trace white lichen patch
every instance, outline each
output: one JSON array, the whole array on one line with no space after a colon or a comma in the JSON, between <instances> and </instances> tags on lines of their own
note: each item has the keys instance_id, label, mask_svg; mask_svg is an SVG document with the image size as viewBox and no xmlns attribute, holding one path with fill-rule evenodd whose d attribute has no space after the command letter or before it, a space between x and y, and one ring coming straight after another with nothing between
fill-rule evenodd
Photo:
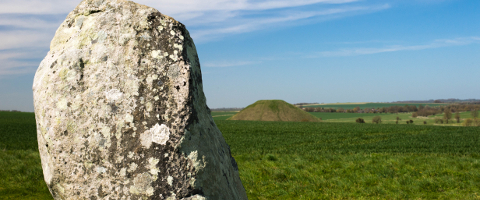
<instances>
[{"instance_id":1,"label":"white lichen patch","mask_svg":"<svg viewBox=\"0 0 480 200\"><path fill-rule=\"evenodd\" d=\"M146 105L146 110L149 112L153 111L153 104L151 102L147 102Z\"/></svg>"},{"instance_id":2,"label":"white lichen patch","mask_svg":"<svg viewBox=\"0 0 480 200\"><path fill-rule=\"evenodd\" d=\"M58 109L63 110L67 109L68 106L67 105L68 101L67 103L67 99L63 98L59 100L56 105Z\"/></svg>"},{"instance_id":3,"label":"white lichen patch","mask_svg":"<svg viewBox=\"0 0 480 200\"><path fill-rule=\"evenodd\" d=\"M151 146L152 142L152 135L150 130L146 130L144 133L140 134L140 141L143 147L147 148L148 150Z\"/></svg>"},{"instance_id":4,"label":"white lichen patch","mask_svg":"<svg viewBox=\"0 0 480 200\"><path fill-rule=\"evenodd\" d=\"M135 163L133 161L130 165L129 169L128 170L129 172L133 172L137 169L138 165Z\"/></svg>"},{"instance_id":5,"label":"white lichen patch","mask_svg":"<svg viewBox=\"0 0 480 200\"><path fill-rule=\"evenodd\" d=\"M148 196L152 196L154 192L153 188L151 185L151 184L153 181L152 176L148 173L143 173L136 176L133 181L133 185L131 186L130 187L130 193L135 194L144 194Z\"/></svg>"},{"instance_id":6,"label":"white lichen patch","mask_svg":"<svg viewBox=\"0 0 480 200\"><path fill-rule=\"evenodd\" d=\"M151 158L150 157L148 161L149 163L150 172L153 176L156 181L157 175L160 171L156 166L158 163L159 161L160 160L152 157Z\"/></svg>"},{"instance_id":7,"label":"white lichen patch","mask_svg":"<svg viewBox=\"0 0 480 200\"><path fill-rule=\"evenodd\" d=\"M125 177L126 175L126 168L121 168L120 172L120 176Z\"/></svg>"},{"instance_id":8,"label":"white lichen patch","mask_svg":"<svg viewBox=\"0 0 480 200\"><path fill-rule=\"evenodd\" d=\"M157 123L155 126L150 129L150 133L152 134L152 142L159 143L157 144L165 145L166 143L169 139L170 132L168 127L164 124L160 125Z\"/></svg>"},{"instance_id":9,"label":"white lichen patch","mask_svg":"<svg viewBox=\"0 0 480 200\"><path fill-rule=\"evenodd\" d=\"M105 95L108 102L110 103L121 100L123 96L123 94L120 90L116 89L112 89L107 92L105 92Z\"/></svg>"},{"instance_id":10,"label":"white lichen patch","mask_svg":"<svg viewBox=\"0 0 480 200\"><path fill-rule=\"evenodd\" d=\"M167 178L167 182L171 187L173 183L173 177L172 176L168 176Z\"/></svg>"},{"instance_id":11,"label":"white lichen patch","mask_svg":"<svg viewBox=\"0 0 480 200\"><path fill-rule=\"evenodd\" d=\"M205 160L205 156L202 156L202 159L199 159L198 157L198 153L195 149L195 151L192 151L188 156L189 159L193 162L195 169L196 173L197 172L202 169L205 168L206 164L207 164Z\"/></svg>"},{"instance_id":12,"label":"white lichen patch","mask_svg":"<svg viewBox=\"0 0 480 200\"><path fill-rule=\"evenodd\" d=\"M111 131L110 127L104 125L102 128L102 133L104 137L108 139L109 137L110 139L110 131Z\"/></svg>"},{"instance_id":13,"label":"white lichen patch","mask_svg":"<svg viewBox=\"0 0 480 200\"><path fill-rule=\"evenodd\" d=\"M128 113L125 115L125 122L133 123L133 115L132 115Z\"/></svg>"},{"instance_id":14,"label":"white lichen patch","mask_svg":"<svg viewBox=\"0 0 480 200\"><path fill-rule=\"evenodd\" d=\"M100 166L96 168L96 171L99 173L106 173L106 168Z\"/></svg>"},{"instance_id":15,"label":"white lichen patch","mask_svg":"<svg viewBox=\"0 0 480 200\"><path fill-rule=\"evenodd\" d=\"M161 50L153 50L151 53L151 55L153 58L160 59L164 57L161 55Z\"/></svg>"}]
</instances>

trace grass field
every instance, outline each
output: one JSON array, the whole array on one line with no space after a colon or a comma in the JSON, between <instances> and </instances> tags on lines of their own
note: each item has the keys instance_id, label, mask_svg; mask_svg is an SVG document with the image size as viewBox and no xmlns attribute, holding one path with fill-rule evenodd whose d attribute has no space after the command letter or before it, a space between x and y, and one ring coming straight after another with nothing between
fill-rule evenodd
<instances>
[{"instance_id":1,"label":"grass field","mask_svg":"<svg viewBox=\"0 0 480 200\"><path fill-rule=\"evenodd\" d=\"M389 124L324 123L302 122L265 122L221 120L220 114L213 113L217 125L222 132L238 164L242 181L250 199L409 199L480 199L480 133L480 129L476 127L394 125ZM34 117L33 113L16 113L0 112L0 199L52 199L44 182L37 148Z\"/></svg>"},{"instance_id":2,"label":"grass field","mask_svg":"<svg viewBox=\"0 0 480 200\"><path fill-rule=\"evenodd\" d=\"M310 114L322 119L323 122L340 122L355 123L356 118L363 118L366 123L372 123L372 118L375 116L380 116L383 124L396 124L396 120L397 116L401 119L398 124L406 124L406 120L413 120L415 125L424 125L423 121L427 121L427 125L457 126L461 126L463 121L467 118L471 118L470 112L460 112L460 119L461 119L460 123L456 123L456 120L454 119L455 113L452 114L452 118L448 124L435 124L435 118L443 119L443 114L439 114L426 117L419 117L415 118L411 117L413 113L400 113L396 114L386 113L337 113L313 112L310 112Z\"/></svg>"},{"instance_id":3,"label":"grass field","mask_svg":"<svg viewBox=\"0 0 480 200\"><path fill-rule=\"evenodd\" d=\"M40 161L36 137L36 127L34 113L4 112L0 112L0 199L52 199L43 178L43 174Z\"/></svg>"},{"instance_id":4,"label":"grass field","mask_svg":"<svg viewBox=\"0 0 480 200\"><path fill-rule=\"evenodd\" d=\"M211 112L211 114L214 120L225 120L239 112Z\"/></svg>"},{"instance_id":5,"label":"grass field","mask_svg":"<svg viewBox=\"0 0 480 200\"><path fill-rule=\"evenodd\" d=\"M464 112L460 113L461 121L460 123L456 123L456 121L454 118L447 124L435 124L435 118L439 118L443 119L443 114L433 115L427 118L423 117L413 118L411 113L401 113L397 114L385 113L380 114L376 113L338 113L316 112L308 112L317 117L322 119L323 122L340 122L355 123L356 118L363 118L366 123L372 123L372 118L375 116L381 116L383 124L395 124L397 116L401 118L398 124L406 124L406 120L413 120L415 125L424 125L423 122L426 121L428 125L457 126L461 126L464 119L471 118L470 112ZM225 120L238 112L211 112L212 116L214 120ZM451 116L455 116L454 112Z\"/></svg>"},{"instance_id":6,"label":"grass field","mask_svg":"<svg viewBox=\"0 0 480 200\"><path fill-rule=\"evenodd\" d=\"M478 128L474 127L411 126L407 125L335 123L227 121L215 121L232 149L232 153L239 164L241 178L250 199L480 199L480 133Z\"/></svg>"},{"instance_id":7,"label":"grass field","mask_svg":"<svg viewBox=\"0 0 480 200\"><path fill-rule=\"evenodd\" d=\"M315 107L330 108L334 108L336 109L341 108L348 109L352 109L356 107L360 107L360 109L369 108L377 108L395 106L416 105L417 107L420 105L428 106L433 107L445 105L449 105L448 104L438 103L336 103L332 104L320 104L306 105L302 107Z\"/></svg>"}]
</instances>

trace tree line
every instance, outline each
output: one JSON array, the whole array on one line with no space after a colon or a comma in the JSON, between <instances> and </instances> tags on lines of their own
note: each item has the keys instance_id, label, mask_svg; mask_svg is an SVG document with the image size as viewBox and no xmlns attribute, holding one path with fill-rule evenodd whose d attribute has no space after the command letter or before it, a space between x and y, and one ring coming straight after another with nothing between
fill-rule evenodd
<instances>
[{"instance_id":1,"label":"tree line","mask_svg":"<svg viewBox=\"0 0 480 200\"><path fill-rule=\"evenodd\" d=\"M303 107L302 109L308 112L324 112L335 113L333 112L342 113L406 113L413 112L412 116L413 115L426 117L432 115L440 114L448 110L453 113L469 111L480 110L480 104L462 103L454 104L443 106L437 106L433 107L426 105L419 105L418 107L415 105L395 106L376 108L367 108L361 109L360 107L356 107L352 109L336 108L311 107Z\"/></svg>"}]
</instances>

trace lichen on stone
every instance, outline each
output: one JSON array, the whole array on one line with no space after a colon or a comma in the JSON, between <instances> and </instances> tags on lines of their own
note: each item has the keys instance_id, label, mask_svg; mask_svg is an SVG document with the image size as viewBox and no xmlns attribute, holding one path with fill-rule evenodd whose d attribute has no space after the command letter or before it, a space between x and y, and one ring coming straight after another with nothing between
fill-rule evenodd
<instances>
[{"instance_id":1,"label":"lichen on stone","mask_svg":"<svg viewBox=\"0 0 480 200\"><path fill-rule=\"evenodd\" d=\"M34 80L33 87L38 143L45 181L54 199L242 199L246 199L246 195L233 162L228 146L209 114L203 90L200 64L194 43L184 25L152 8L124 0L83 0L67 17L57 30L50 46L50 50L38 68Z\"/></svg>"}]
</instances>

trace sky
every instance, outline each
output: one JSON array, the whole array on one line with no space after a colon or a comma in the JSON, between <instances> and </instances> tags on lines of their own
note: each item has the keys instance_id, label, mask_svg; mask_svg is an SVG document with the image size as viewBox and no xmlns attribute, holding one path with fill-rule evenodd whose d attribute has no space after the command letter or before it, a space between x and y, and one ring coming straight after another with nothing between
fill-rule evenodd
<instances>
[{"instance_id":1,"label":"sky","mask_svg":"<svg viewBox=\"0 0 480 200\"><path fill-rule=\"evenodd\" d=\"M196 45L202 71L204 90L209 108L245 107L261 99L281 99L291 103L311 102L326 103L349 102L383 102L456 98L463 99L480 98L480 88L478 83L480 72L480 2L475 0L260 0L138 0L134 2L152 7L186 25ZM59 26L80 1L50 0L2 0L0 4L0 110L16 110L33 112L32 84L36 69L49 50L49 44Z\"/></svg>"}]
</instances>

